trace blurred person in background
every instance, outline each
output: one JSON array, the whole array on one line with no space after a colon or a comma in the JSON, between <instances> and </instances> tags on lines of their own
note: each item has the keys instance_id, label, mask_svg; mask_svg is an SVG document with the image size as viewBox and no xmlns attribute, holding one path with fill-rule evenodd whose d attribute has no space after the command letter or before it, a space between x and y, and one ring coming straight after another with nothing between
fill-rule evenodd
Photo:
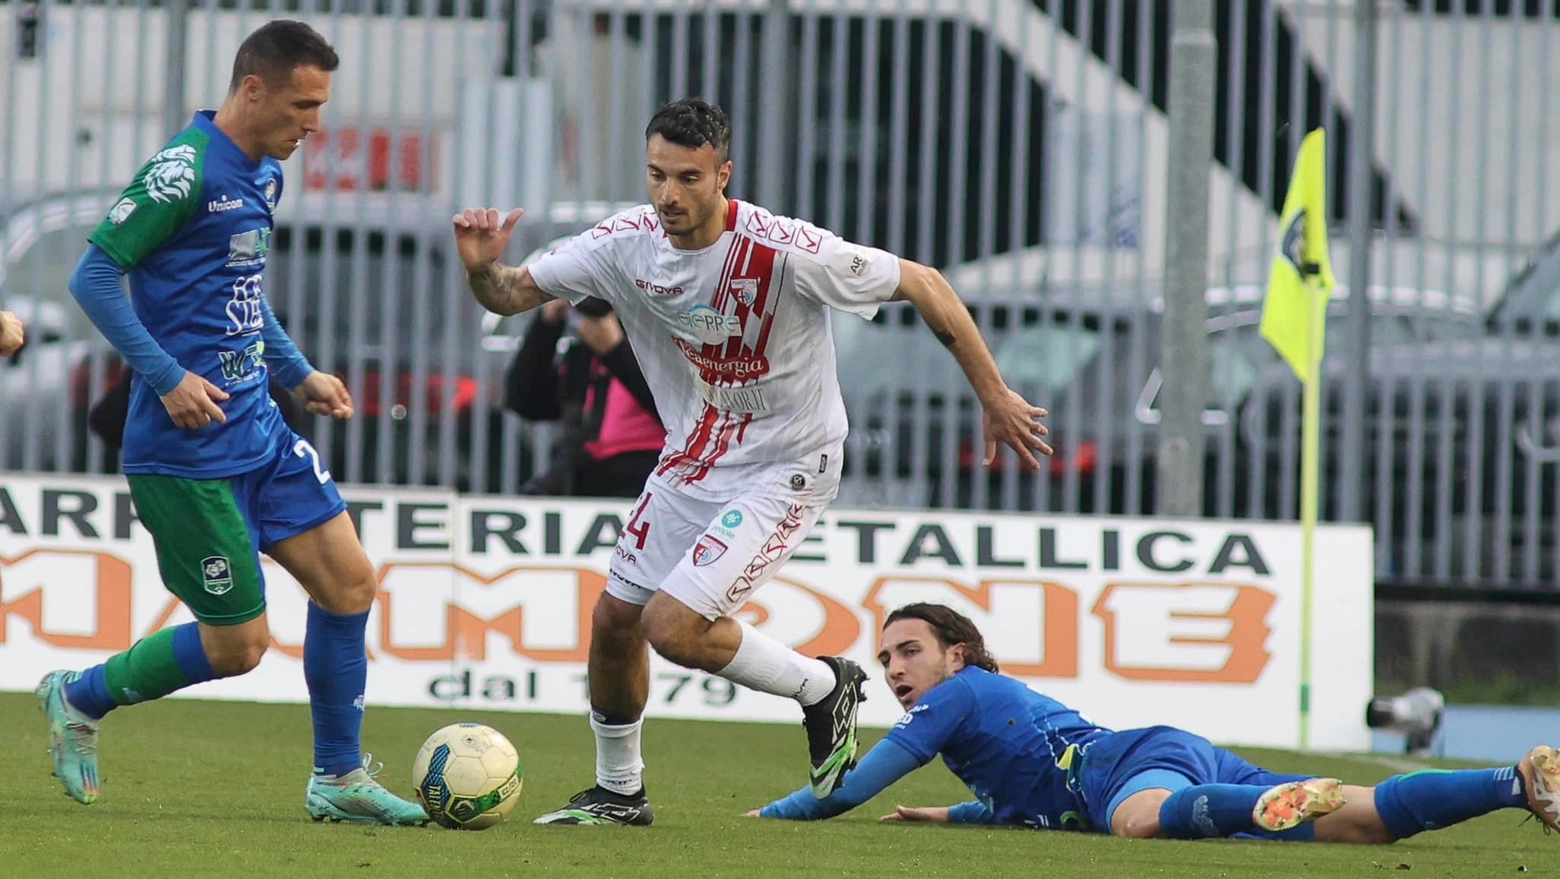
<instances>
[{"instance_id":1,"label":"blurred person in background","mask_svg":"<svg viewBox=\"0 0 1560 879\"><path fill-rule=\"evenodd\" d=\"M563 436L555 447L551 464L521 487L521 494L637 498L657 462L666 436L648 385L619 322L606 302L592 297L573 309L578 318L571 321L568 301L555 300L544 305L530 325L505 377L505 406L530 422L563 422Z\"/></svg>"}]
</instances>

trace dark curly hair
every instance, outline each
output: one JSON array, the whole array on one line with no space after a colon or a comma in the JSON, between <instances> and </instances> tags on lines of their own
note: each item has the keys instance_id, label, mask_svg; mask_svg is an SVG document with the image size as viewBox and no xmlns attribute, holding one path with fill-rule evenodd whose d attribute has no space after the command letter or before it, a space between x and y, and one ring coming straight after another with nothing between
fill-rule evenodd
<instances>
[{"instance_id":1,"label":"dark curly hair","mask_svg":"<svg viewBox=\"0 0 1560 879\"><path fill-rule=\"evenodd\" d=\"M962 644L965 649L965 665L976 667L995 673L999 672L999 666L985 646L983 636L969 618L946 606L932 603L919 602L903 606L891 612L886 618L883 625L884 629L894 622L907 619L923 620L931 627L943 649Z\"/></svg>"},{"instance_id":2,"label":"dark curly hair","mask_svg":"<svg viewBox=\"0 0 1560 879\"><path fill-rule=\"evenodd\" d=\"M729 159L732 131L728 117L723 110L701 99L694 98L677 101L663 106L651 119L646 129L645 136L647 141L654 135L659 134L670 143L696 150L707 143L712 145L718 157L718 164Z\"/></svg>"}]
</instances>

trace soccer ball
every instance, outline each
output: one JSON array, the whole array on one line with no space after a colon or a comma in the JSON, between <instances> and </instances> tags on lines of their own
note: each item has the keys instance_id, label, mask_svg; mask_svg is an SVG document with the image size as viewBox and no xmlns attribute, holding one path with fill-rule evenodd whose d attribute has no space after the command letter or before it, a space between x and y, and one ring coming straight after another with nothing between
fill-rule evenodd
<instances>
[{"instance_id":1,"label":"soccer ball","mask_svg":"<svg viewBox=\"0 0 1560 879\"><path fill-rule=\"evenodd\" d=\"M479 830L501 823L517 803L522 787L522 771L517 751L508 739L495 730L480 723L457 723L437 730L425 741L414 760L413 783L417 799L435 823L451 829Z\"/></svg>"}]
</instances>

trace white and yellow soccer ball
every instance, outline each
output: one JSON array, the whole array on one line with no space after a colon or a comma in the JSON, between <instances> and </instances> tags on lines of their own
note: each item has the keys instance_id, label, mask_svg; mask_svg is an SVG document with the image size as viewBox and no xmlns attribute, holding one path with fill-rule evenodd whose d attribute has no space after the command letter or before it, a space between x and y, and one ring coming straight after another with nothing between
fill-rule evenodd
<instances>
[{"instance_id":1,"label":"white and yellow soccer ball","mask_svg":"<svg viewBox=\"0 0 1560 879\"><path fill-rule=\"evenodd\" d=\"M413 786L418 800L435 823L451 829L480 830L500 824L517 804L523 783L522 768L517 750L505 736L488 726L470 722L449 725L434 732L420 748L413 765Z\"/></svg>"}]
</instances>

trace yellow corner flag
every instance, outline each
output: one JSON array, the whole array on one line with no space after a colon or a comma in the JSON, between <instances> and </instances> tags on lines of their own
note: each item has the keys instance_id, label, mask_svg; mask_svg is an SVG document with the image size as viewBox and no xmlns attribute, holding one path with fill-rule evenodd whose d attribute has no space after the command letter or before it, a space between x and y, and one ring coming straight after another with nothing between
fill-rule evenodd
<instances>
[{"instance_id":1,"label":"yellow corner flag","mask_svg":"<svg viewBox=\"0 0 1560 879\"><path fill-rule=\"evenodd\" d=\"M1301 486L1301 600L1299 702L1299 749L1305 752L1310 746L1311 662L1313 635L1315 533L1319 510L1320 385L1327 305L1335 285L1328 254L1326 226L1326 171L1324 130L1311 131L1303 141L1295 164L1280 223L1280 245L1273 263L1259 331L1285 359L1303 383Z\"/></svg>"},{"instance_id":2,"label":"yellow corner flag","mask_svg":"<svg viewBox=\"0 0 1560 879\"><path fill-rule=\"evenodd\" d=\"M1325 132L1318 128L1304 138L1296 161L1280 221L1280 244L1273 262L1260 325L1261 336L1269 341L1302 381L1308 378L1313 366L1323 358L1325 309L1336 282L1329 262L1326 223L1326 185Z\"/></svg>"}]
</instances>

